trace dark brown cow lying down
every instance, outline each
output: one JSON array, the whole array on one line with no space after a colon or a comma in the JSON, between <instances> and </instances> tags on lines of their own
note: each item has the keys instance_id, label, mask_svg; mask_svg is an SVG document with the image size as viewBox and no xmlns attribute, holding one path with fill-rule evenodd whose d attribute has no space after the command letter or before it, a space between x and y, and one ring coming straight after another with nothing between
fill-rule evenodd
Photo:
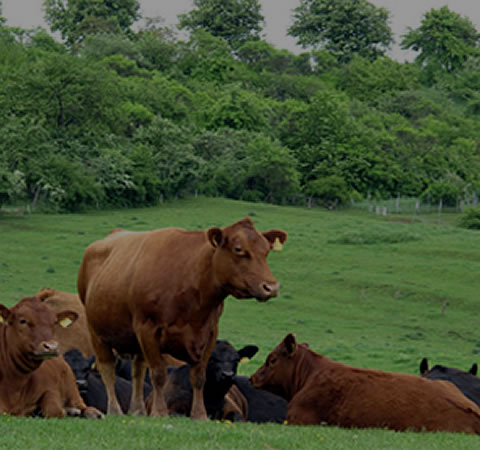
<instances>
[{"instance_id":1,"label":"dark brown cow lying down","mask_svg":"<svg viewBox=\"0 0 480 450\"><path fill-rule=\"evenodd\" d=\"M480 433L480 409L449 382L428 380L414 375L356 368L333 361L310 350L306 344L297 344L295 334L288 334L267 358L265 363L250 379L255 387L267 390L282 396L289 401L287 417L288 424L303 425L325 424L346 427L356 427L360 428L383 427L399 431L447 431L451 432Z\"/></svg>"},{"instance_id":2,"label":"dark brown cow lying down","mask_svg":"<svg viewBox=\"0 0 480 450\"><path fill-rule=\"evenodd\" d=\"M29 416L39 409L43 417L63 417L67 414L99 418L103 417L102 413L95 408L87 407L80 396L72 370L59 354L58 343L54 340L53 331L55 326L67 326L75 321L77 316L74 311L65 311L55 314L36 297L23 298L16 306L9 309L0 304L0 412L20 416Z\"/></svg>"},{"instance_id":3,"label":"dark brown cow lying down","mask_svg":"<svg viewBox=\"0 0 480 450\"><path fill-rule=\"evenodd\" d=\"M51 308L56 313L67 310L74 311L78 316L77 320L70 326L66 328L60 327L56 327L54 331L55 338L59 344L59 350L62 355L70 350L77 348L81 352L85 358L89 358L94 354L94 350L91 341L86 319L85 309L77 294L57 290L48 288L44 288L37 292L34 296L41 300Z\"/></svg>"},{"instance_id":4,"label":"dark brown cow lying down","mask_svg":"<svg viewBox=\"0 0 480 450\"><path fill-rule=\"evenodd\" d=\"M219 318L223 310L224 300L229 294L240 299L253 297L262 302L277 295L280 286L269 269L266 259L269 251L285 242L287 234L277 229L261 233L257 231L249 217L222 229L217 226L204 231L189 231L177 228L168 228L146 232L132 232L116 230L104 239L93 243L86 250L78 275L78 293L85 305L98 367L107 390L109 414L122 414L114 389L114 353L134 355L132 369L133 387L129 413L144 414L143 383L146 364L150 367L153 390L151 415L166 416L168 412L164 394L164 388L167 375L167 354L191 364L190 379L193 391L191 418L207 419L203 396L206 365L217 339Z\"/></svg>"}]
</instances>

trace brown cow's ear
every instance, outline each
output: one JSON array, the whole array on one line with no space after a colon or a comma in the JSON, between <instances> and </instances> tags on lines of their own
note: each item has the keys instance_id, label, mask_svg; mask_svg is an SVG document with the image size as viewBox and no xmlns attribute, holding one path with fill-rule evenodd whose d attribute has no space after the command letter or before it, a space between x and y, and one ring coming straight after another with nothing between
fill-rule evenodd
<instances>
[{"instance_id":1,"label":"brown cow's ear","mask_svg":"<svg viewBox=\"0 0 480 450\"><path fill-rule=\"evenodd\" d=\"M478 369L477 363L474 363L470 369L469 372L470 373L475 376L477 375Z\"/></svg>"},{"instance_id":2,"label":"brown cow's ear","mask_svg":"<svg viewBox=\"0 0 480 450\"><path fill-rule=\"evenodd\" d=\"M294 333L290 333L285 337L283 342L285 347L287 351L288 356L291 357L294 355L296 348L297 343L296 341L296 337Z\"/></svg>"},{"instance_id":3,"label":"brown cow's ear","mask_svg":"<svg viewBox=\"0 0 480 450\"><path fill-rule=\"evenodd\" d=\"M429 371L428 363L428 359L426 357L424 358L423 358L420 364L420 371L421 375L426 375Z\"/></svg>"},{"instance_id":4,"label":"brown cow's ear","mask_svg":"<svg viewBox=\"0 0 480 450\"><path fill-rule=\"evenodd\" d=\"M76 312L72 311L64 311L57 314L57 322L61 327L66 328L73 324L77 319L78 318L78 314Z\"/></svg>"},{"instance_id":5,"label":"brown cow's ear","mask_svg":"<svg viewBox=\"0 0 480 450\"><path fill-rule=\"evenodd\" d=\"M7 308L4 305L0 304L0 323L2 323L6 324L11 315L11 311Z\"/></svg>"},{"instance_id":6,"label":"brown cow's ear","mask_svg":"<svg viewBox=\"0 0 480 450\"><path fill-rule=\"evenodd\" d=\"M212 246L215 248L221 247L221 246L223 242L223 234L221 229L217 227L212 227L214 228L211 228L207 231L208 239Z\"/></svg>"},{"instance_id":7,"label":"brown cow's ear","mask_svg":"<svg viewBox=\"0 0 480 450\"><path fill-rule=\"evenodd\" d=\"M270 248L273 250L281 250L282 246L285 242L287 238L287 233L283 231L279 230L270 230L272 231L264 232L262 233L264 237L268 240L270 244Z\"/></svg>"},{"instance_id":8,"label":"brown cow's ear","mask_svg":"<svg viewBox=\"0 0 480 450\"><path fill-rule=\"evenodd\" d=\"M47 288L42 288L40 291L35 294L35 295L39 300L43 301L49 297L53 295L53 289Z\"/></svg>"}]
</instances>

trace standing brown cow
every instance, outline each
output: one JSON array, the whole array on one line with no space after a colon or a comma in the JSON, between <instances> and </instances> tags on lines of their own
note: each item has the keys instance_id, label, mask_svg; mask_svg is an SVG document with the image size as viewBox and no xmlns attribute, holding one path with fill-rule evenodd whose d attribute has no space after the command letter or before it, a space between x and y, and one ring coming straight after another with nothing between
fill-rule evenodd
<instances>
[{"instance_id":1,"label":"standing brown cow","mask_svg":"<svg viewBox=\"0 0 480 450\"><path fill-rule=\"evenodd\" d=\"M167 373L166 355L169 354L191 364L190 377L193 393L191 418L207 419L203 398L206 364L215 345L224 299L230 294L237 298L255 298L261 302L277 295L280 286L267 265L266 258L271 249L285 242L287 236L285 232L278 230L259 233L248 217L225 228L214 227L204 231L189 231L177 228L168 228L147 232L132 232L116 230L104 239L91 244L86 251L78 274L78 292L85 306L98 366L107 390L109 414L122 414L114 390L114 353L133 355L133 387L130 413L145 414L143 395L143 382L146 364L150 367L153 386L152 415L165 417L168 413L164 395L164 389Z\"/></svg>"},{"instance_id":2,"label":"standing brown cow","mask_svg":"<svg viewBox=\"0 0 480 450\"><path fill-rule=\"evenodd\" d=\"M438 381L428 380L414 375L356 368L333 361L310 350L306 344L297 344L295 334L288 334L267 358L265 363L250 379L254 386L280 395L289 401L287 416L287 423L297 425L311 425L324 423L335 426L364 428L383 427L399 431L441 431L460 432L480 434L480 410L475 403L469 400L452 384L446 381Z\"/></svg>"},{"instance_id":3,"label":"standing brown cow","mask_svg":"<svg viewBox=\"0 0 480 450\"><path fill-rule=\"evenodd\" d=\"M30 416L39 408L43 417L64 417L66 413L91 417L100 418L104 415L95 408L87 407L80 396L72 370L59 354L59 344L54 340L53 331L56 326L68 326L76 320L77 316L74 311L53 312L36 297L23 298L16 306L9 309L0 304L0 413L22 416Z\"/></svg>"}]
</instances>

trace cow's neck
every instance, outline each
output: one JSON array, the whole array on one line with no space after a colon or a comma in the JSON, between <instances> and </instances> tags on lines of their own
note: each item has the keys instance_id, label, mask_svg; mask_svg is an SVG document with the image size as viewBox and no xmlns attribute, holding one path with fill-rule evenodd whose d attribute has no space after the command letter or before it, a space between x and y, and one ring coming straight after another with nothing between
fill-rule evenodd
<instances>
[{"instance_id":1,"label":"cow's neck","mask_svg":"<svg viewBox=\"0 0 480 450\"><path fill-rule=\"evenodd\" d=\"M24 376L31 373L40 366L42 360L34 360L25 355L15 344L15 339L9 339L9 331L7 326L2 326L0 341L0 349L2 363L0 367L0 373L17 384L21 384L27 378Z\"/></svg>"},{"instance_id":2,"label":"cow's neck","mask_svg":"<svg viewBox=\"0 0 480 450\"><path fill-rule=\"evenodd\" d=\"M195 266L200 269L199 288L201 298L199 307L207 309L217 309L223 302L228 295L228 292L217 277L214 269L213 258L215 251L209 243L206 243L198 254L198 264Z\"/></svg>"},{"instance_id":3,"label":"cow's neck","mask_svg":"<svg viewBox=\"0 0 480 450\"><path fill-rule=\"evenodd\" d=\"M297 347L296 355L294 357L294 365L293 378L289 384L285 388L289 400L305 386L314 372L318 371L324 364L328 364L329 360L323 356L316 353L307 348Z\"/></svg>"}]
</instances>

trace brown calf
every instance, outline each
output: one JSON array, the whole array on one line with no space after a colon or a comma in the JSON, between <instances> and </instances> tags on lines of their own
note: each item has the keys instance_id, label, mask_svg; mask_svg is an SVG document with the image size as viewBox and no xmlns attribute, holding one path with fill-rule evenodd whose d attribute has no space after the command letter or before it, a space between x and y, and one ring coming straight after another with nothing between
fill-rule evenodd
<instances>
[{"instance_id":1,"label":"brown calf","mask_svg":"<svg viewBox=\"0 0 480 450\"><path fill-rule=\"evenodd\" d=\"M282 396L289 401L287 418L288 424L303 425L325 424L345 427L356 427L360 428L383 427L399 431L411 430L416 431L447 431L451 432L480 433L480 409L449 382L428 380L414 375L356 368L333 361L310 350L306 344L297 344L295 334L288 334L267 358L265 363L250 379L254 386Z\"/></svg>"},{"instance_id":2,"label":"brown calf","mask_svg":"<svg viewBox=\"0 0 480 450\"><path fill-rule=\"evenodd\" d=\"M55 314L43 303L35 297L23 298L16 306L9 309L0 304L0 412L21 416L31 416L39 407L43 417L63 417L67 414L101 418L103 414L94 408L87 407L80 396L72 370L59 354L59 344L54 340L53 331L55 326L68 326L76 320L77 314L72 311L65 311Z\"/></svg>"},{"instance_id":3,"label":"brown calf","mask_svg":"<svg viewBox=\"0 0 480 450\"><path fill-rule=\"evenodd\" d=\"M206 364L216 343L219 318L223 310L224 299L230 294L239 299L253 297L262 302L277 295L280 287L265 261L269 251L287 240L286 232L278 230L259 233L248 217L224 229L214 227L204 231L189 231L177 228L168 228L146 232L132 232L117 230L102 240L93 243L86 250L78 275L78 293L86 308L87 318L97 358L97 364L107 390L109 414L122 414L114 389L114 352L133 355L133 386L130 413L145 414L143 395L143 382L146 364L150 367L153 389L151 415L164 417L168 414L164 391L167 374L167 363L165 355L169 354L191 365L190 379L193 390L191 417L197 419L207 419L203 396Z\"/></svg>"}]
</instances>

